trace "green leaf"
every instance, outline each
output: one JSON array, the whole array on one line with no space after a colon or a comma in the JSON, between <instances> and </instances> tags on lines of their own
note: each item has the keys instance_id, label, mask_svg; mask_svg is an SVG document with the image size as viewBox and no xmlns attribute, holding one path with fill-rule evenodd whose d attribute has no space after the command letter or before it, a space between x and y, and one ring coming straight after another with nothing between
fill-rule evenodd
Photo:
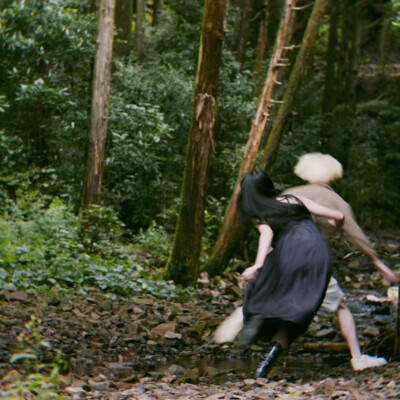
<instances>
[{"instance_id":1,"label":"green leaf","mask_svg":"<svg viewBox=\"0 0 400 400\"><path fill-rule=\"evenodd\" d=\"M17 353L13 355L10 360L13 363L22 360L26 359L33 360L37 360L37 356L35 354L29 353Z\"/></svg>"}]
</instances>

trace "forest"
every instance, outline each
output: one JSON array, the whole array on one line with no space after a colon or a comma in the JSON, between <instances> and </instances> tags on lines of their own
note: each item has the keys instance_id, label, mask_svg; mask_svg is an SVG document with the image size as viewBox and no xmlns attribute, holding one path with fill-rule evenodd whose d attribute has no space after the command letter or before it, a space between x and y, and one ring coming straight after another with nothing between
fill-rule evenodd
<instances>
[{"instance_id":1,"label":"forest","mask_svg":"<svg viewBox=\"0 0 400 400\"><path fill-rule=\"evenodd\" d=\"M179 398L171 392L161 394L149 383L149 373L163 356L168 363L177 348L188 353L229 355L232 348L211 344L213 329L241 302L244 288L240 275L256 256L257 237L237 226L235 205L242 176L255 166L269 172L278 191L304 183L293 171L300 156L315 152L330 154L343 165L343 178L331 185L351 206L357 220L383 258L399 277L400 169L400 1L389 0L2 0L0 6L0 231L0 347L0 393L7 398L168 398ZM350 303L369 290L383 298L387 289L366 258L353 248L338 246L338 236L333 246L334 265L348 262L339 275L348 285ZM350 374L348 365L334 371L332 377L317 376L311 391L304 376L300 386L287 388L300 377L289 373L284 391L269 387L271 397L329 398L380 398L360 383L358 396L346 386L337 390L339 377ZM360 377L389 399L398 395L398 362L388 349L400 345L393 306L383 302L387 315L394 315L385 328L373 337L393 363L384 382L375 374ZM183 371L162 373L158 370L150 376L155 381L175 375L176 382L196 385L220 382L217 371L209 372L203 382L198 373L186 379ZM240 389L236 397L194 394L187 386L181 398L264 398L249 384L228 388L227 394ZM153 327L172 323L174 315L187 314L182 335L176 325L165 330L174 335L160 343L150 333ZM91 375L92 384L71 385L56 380L66 373L81 377ZM84 334L102 344L89 351L89 344L79 347ZM111 378L98 366L107 362L119 370ZM133 322L147 312L150 324L144 328ZM107 381L120 397L105 393L100 384ZM24 378L33 365L37 370L32 382ZM63 325L77 332L75 336L61 333ZM188 318L192 314L207 322L196 324ZM118 375L129 359L130 369L127 374ZM138 394L136 383L150 386ZM117 332L130 328L131 339ZM252 359L262 350L252 349ZM62 355L48 344L62 349Z\"/></svg>"}]
</instances>

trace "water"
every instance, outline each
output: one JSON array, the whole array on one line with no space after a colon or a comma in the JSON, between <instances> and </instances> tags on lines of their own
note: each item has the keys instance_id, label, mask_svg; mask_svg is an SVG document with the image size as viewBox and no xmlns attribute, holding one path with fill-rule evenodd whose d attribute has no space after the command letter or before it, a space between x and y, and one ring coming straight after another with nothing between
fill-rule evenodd
<instances>
[{"instance_id":1,"label":"water","mask_svg":"<svg viewBox=\"0 0 400 400\"><path fill-rule=\"evenodd\" d=\"M204 376L209 377L214 377L217 382L222 380L227 376L237 375L239 379L248 378L253 378L253 374L257 367L259 360L254 358L224 358L212 356L206 356L199 359L192 357L187 357L171 360L167 360L156 367L155 372L165 375L172 375L177 372L183 376L187 376L200 377ZM288 377L295 380L298 379L311 378L320 372L328 374L330 369L349 361L349 355L329 356L319 358L310 355L306 356L298 356L294 357L289 354L278 359L274 368L272 369L271 374L277 374Z\"/></svg>"}]
</instances>

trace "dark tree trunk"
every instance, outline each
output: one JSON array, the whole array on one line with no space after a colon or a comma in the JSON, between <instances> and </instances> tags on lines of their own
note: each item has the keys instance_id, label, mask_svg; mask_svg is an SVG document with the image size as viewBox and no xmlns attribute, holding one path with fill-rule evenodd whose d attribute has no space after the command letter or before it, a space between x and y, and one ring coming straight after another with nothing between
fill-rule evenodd
<instances>
[{"instance_id":1,"label":"dark tree trunk","mask_svg":"<svg viewBox=\"0 0 400 400\"><path fill-rule=\"evenodd\" d=\"M115 22L116 30L117 32L114 45L114 53L116 57L125 57L129 56L131 50L132 44L132 29L133 7L133 0L116 0Z\"/></svg>"},{"instance_id":2,"label":"dark tree trunk","mask_svg":"<svg viewBox=\"0 0 400 400\"><path fill-rule=\"evenodd\" d=\"M115 0L102 0L99 10L99 29L97 39L97 48L95 64L91 114L91 120L88 153L85 177L82 200L82 207L86 208L91 205L99 205L101 201L101 188L103 175L105 146L107 127L109 98L111 79L111 66L113 42L113 35L115 11Z\"/></svg>"},{"instance_id":3,"label":"dark tree trunk","mask_svg":"<svg viewBox=\"0 0 400 400\"><path fill-rule=\"evenodd\" d=\"M234 190L225 214L225 218L215 245L209 259L202 269L213 276L222 273L228 263L234 249L242 232L238 227L236 215L237 215L236 204L237 198L240 191L240 184L243 177L252 167L258 152L268 115L268 108L271 100L272 92L275 86L279 72L279 67L283 55L290 24L290 21L295 0L286 0L278 36L276 42L274 52L270 64L254 122L253 122L247 143L244 156Z\"/></svg>"},{"instance_id":4,"label":"dark tree trunk","mask_svg":"<svg viewBox=\"0 0 400 400\"><path fill-rule=\"evenodd\" d=\"M266 39L266 26L267 6L268 0L263 0L263 5L260 12L259 19L259 29L257 43L256 53L255 72L255 77L257 89L260 88L262 82L261 81L262 77L264 74L264 68L263 68L265 60L266 54L266 48L267 44Z\"/></svg>"},{"instance_id":5,"label":"dark tree trunk","mask_svg":"<svg viewBox=\"0 0 400 400\"><path fill-rule=\"evenodd\" d=\"M214 133L218 111L216 99L219 81L219 73L224 35L223 30L226 8L226 0L206 0L204 8L201 42L191 121L179 215L175 235L173 247L164 275L166 279L173 279L177 284L188 285L195 285L199 274L199 258L204 219L204 214L208 182L211 153L215 146Z\"/></svg>"},{"instance_id":6,"label":"dark tree trunk","mask_svg":"<svg viewBox=\"0 0 400 400\"><path fill-rule=\"evenodd\" d=\"M324 92L323 91L322 112L332 112L336 102L336 90L335 79L336 57L338 37L337 31L338 25L338 1L333 1L330 17L329 28L328 47L326 61L326 70Z\"/></svg>"},{"instance_id":7,"label":"dark tree trunk","mask_svg":"<svg viewBox=\"0 0 400 400\"><path fill-rule=\"evenodd\" d=\"M316 0L308 23L302 45L296 59L295 64L291 73L282 103L275 118L264 149L260 161L260 166L270 172L272 171L276 161L283 138L287 130L290 118L290 114L293 108L300 85L311 63L314 48L322 19L330 3L330 0Z\"/></svg>"},{"instance_id":8,"label":"dark tree trunk","mask_svg":"<svg viewBox=\"0 0 400 400\"><path fill-rule=\"evenodd\" d=\"M137 64L142 64L144 60L144 46L145 24L146 0L136 0L136 16L135 39L135 48L137 60Z\"/></svg>"},{"instance_id":9,"label":"dark tree trunk","mask_svg":"<svg viewBox=\"0 0 400 400\"><path fill-rule=\"evenodd\" d=\"M297 11L294 16L289 38L291 43L294 45L294 50L290 52L289 57L289 64L294 65L300 46L302 43L307 25L310 18L314 3L307 0L299 0L295 2ZM288 77L291 71L289 68L287 69Z\"/></svg>"},{"instance_id":10,"label":"dark tree trunk","mask_svg":"<svg viewBox=\"0 0 400 400\"><path fill-rule=\"evenodd\" d=\"M252 16L253 6L253 0L242 0L242 16L239 33L237 49L237 59L241 64L244 60L247 43L249 36L250 24Z\"/></svg>"},{"instance_id":11,"label":"dark tree trunk","mask_svg":"<svg viewBox=\"0 0 400 400\"><path fill-rule=\"evenodd\" d=\"M343 6L341 17L341 27L340 54L336 79L340 86L340 90L339 95L342 103L345 104L350 112L354 111L355 107L355 93L354 80L358 49L359 17L359 6L357 0L345 0Z\"/></svg>"},{"instance_id":12,"label":"dark tree trunk","mask_svg":"<svg viewBox=\"0 0 400 400\"><path fill-rule=\"evenodd\" d=\"M153 27L157 25L158 23L158 15L160 7L161 0L153 0L152 5L152 25Z\"/></svg>"},{"instance_id":13,"label":"dark tree trunk","mask_svg":"<svg viewBox=\"0 0 400 400\"><path fill-rule=\"evenodd\" d=\"M394 349L393 358L396 360L400 361L400 285L397 285L398 296L397 301L397 311L395 329L394 336L395 334L394 341Z\"/></svg>"},{"instance_id":14,"label":"dark tree trunk","mask_svg":"<svg viewBox=\"0 0 400 400\"><path fill-rule=\"evenodd\" d=\"M267 22L266 37L266 49L272 48L276 40L276 36L277 36L280 24L280 18L282 14L282 7L284 6L284 2L281 0L267 0L267 19L266 24Z\"/></svg>"},{"instance_id":15,"label":"dark tree trunk","mask_svg":"<svg viewBox=\"0 0 400 400\"><path fill-rule=\"evenodd\" d=\"M262 80L264 76L265 70L264 66L268 52L273 50L273 46L276 40L280 24L282 13L282 9L284 6L285 2L278 0L263 0L259 13L259 28L256 53L255 77L257 90L260 90L262 85ZM290 38L288 36L288 43Z\"/></svg>"}]
</instances>

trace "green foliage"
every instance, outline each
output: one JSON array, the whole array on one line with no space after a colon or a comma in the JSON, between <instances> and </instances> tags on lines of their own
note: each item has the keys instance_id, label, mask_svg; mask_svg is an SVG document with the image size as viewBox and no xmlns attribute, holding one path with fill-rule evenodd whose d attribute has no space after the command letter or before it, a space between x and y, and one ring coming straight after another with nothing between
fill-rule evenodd
<instances>
[{"instance_id":1,"label":"green foliage","mask_svg":"<svg viewBox=\"0 0 400 400\"><path fill-rule=\"evenodd\" d=\"M172 248L173 236L171 233L166 232L165 228L161 225L157 225L154 220L151 225L147 230L143 231L135 237L135 246L147 252L151 255L151 259L153 260L162 267L165 266L171 249Z\"/></svg>"},{"instance_id":2,"label":"green foliage","mask_svg":"<svg viewBox=\"0 0 400 400\"><path fill-rule=\"evenodd\" d=\"M97 206L94 205L89 208L82 211L79 220L80 227L79 237L80 241L89 253L105 255L111 257L114 255L112 252L114 246L110 246L109 242L111 237L113 242L120 242L124 229L124 225L120 220L118 215L109 208Z\"/></svg>"},{"instance_id":3,"label":"green foliage","mask_svg":"<svg viewBox=\"0 0 400 400\"><path fill-rule=\"evenodd\" d=\"M348 161L344 183L344 191L350 199L356 213L371 227L382 225L395 228L398 226L399 220L392 211L396 209L400 199L400 183L398 177L398 173L400 166L400 146L397 139L400 128L398 118L400 107L391 105L386 101L372 101L358 105L357 115L354 121L354 132L349 149Z\"/></svg>"},{"instance_id":4,"label":"green foliage","mask_svg":"<svg viewBox=\"0 0 400 400\"><path fill-rule=\"evenodd\" d=\"M73 2L57 0L3 0L0 12L0 48L2 61L0 65L0 88L2 116L0 126L9 138L21 139L24 146L24 152L14 157L18 164L20 171L26 171L35 166L57 166L61 179L58 183L57 192L62 194L66 187L79 184L76 180L83 168L83 149L86 141L88 126L88 115L90 96L91 65L94 52L94 38L95 24L91 14L81 12L86 1L75 7Z\"/></svg>"},{"instance_id":5,"label":"green foliage","mask_svg":"<svg viewBox=\"0 0 400 400\"><path fill-rule=\"evenodd\" d=\"M16 137L10 137L4 134L4 131L0 131L0 212L4 210L11 199L15 198L17 188L27 180L27 174L20 170L18 161L23 157L23 148L21 140Z\"/></svg>"},{"instance_id":6,"label":"green foliage","mask_svg":"<svg viewBox=\"0 0 400 400\"><path fill-rule=\"evenodd\" d=\"M398 106L389 104L383 100L363 103L359 104L355 115L349 113L345 107L338 106L332 113L320 114L312 114L306 117L298 117L285 139L275 171L275 179L281 189L301 182L293 176L293 167L300 155L309 152L319 151L325 153L330 153L342 163L344 168L344 177L335 187L342 196L351 204L358 219L365 226L378 226L395 227L398 221L391 211L398 205L400 191L398 178L399 162L399 150L398 141L394 140L400 130L397 116L400 111Z\"/></svg>"},{"instance_id":7,"label":"green foliage","mask_svg":"<svg viewBox=\"0 0 400 400\"><path fill-rule=\"evenodd\" d=\"M2 397L12 400L20 400L28 398L37 400L42 399L46 400L55 399L61 400L66 398L59 393L58 386L63 380L61 372L66 370L66 363L62 358L61 353L58 353L53 363L45 363L41 362L43 350L50 350L50 343L42 338L40 334L40 327L41 321L32 316L30 321L25 324L25 329L17 336L18 346L17 353L13 354L10 361L13 363L21 365L24 372L22 376L15 370L10 372L7 377L5 390L2 390Z\"/></svg>"},{"instance_id":8,"label":"green foliage","mask_svg":"<svg viewBox=\"0 0 400 400\"><path fill-rule=\"evenodd\" d=\"M118 69L115 74L115 86L112 97L112 104L110 112L108 150L103 197L105 204L111 204L119 211L124 222L128 227L137 229L146 227L166 208L172 203L179 192L181 173L184 163L184 150L186 146L192 87L185 77L175 71L164 68L157 71L155 67L145 68L133 68L128 65L118 64ZM155 83L151 78L156 72L160 78L160 84ZM158 105L153 103L154 98L158 98ZM182 110L178 113L172 109Z\"/></svg>"},{"instance_id":9,"label":"green foliage","mask_svg":"<svg viewBox=\"0 0 400 400\"><path fill-rule=\"evenodd\" d=\"M223 198L219 200L210 195L209 195L207 199L207 206L205 211L204 220L204 229L202 239L201 251L200 258L200 263L205 263L209 255L212 248L214 247L215 241L218 235L220 224L223 218L226 204L226 199Z\"/></svg>"},{"instance_id":10,"label":"green foliage","mask_svg":"<svg viewBox=\"0 0 400 400\"><path fill-rule=\"evenodd\" d=\"M146 26L145 62L139 67L133 59L114 60L104 179L102 187L102 206L76 216L73 212L79 205L85 163L97 18L92 0L3 0L0 10L0 232L0 288L30 289L53 286L61 290L81 290L89 285L114 293L123 294L145 290L155 293L162 290L170 296L177 292L162 281L146 281L159 276L148 268L165 264L171 244L178 212L199 50L203 0L165 0L157 26ZM352 204L361 220L397 224L392 212L398 204L398 101L396 81L389 76L361 78L357 82L357 113L353 114L340 104L329 114L320 114L324 76L328 26L324 24L317 43L313 69L302 85L292 120L275 169L274 178L279 189L301 182L294 177L293 166L299 155L312 151L330 152L344 164L345 176L338 189ZM241 64L236 61L237 41L242 13L241 2L232 2L227 16L218 95L219 113L215 152L212 158L202 251L203 258L212 246L235 182L257 105L254 65L256 19L247 45L245 63ZM384 59L395 64L398 35L398 1L376 3L369 1L362 8L362 23L368 22L360 38L360 74ZM138 259L131 247L123 244L126 227L136 234L134 246L151 253L151 258ZM395 65L387 65L385 71L395 71Z\"/></svg>"},{"instance_id":11,"label":"green foliage","mask_svg":"<svg viewBox=\"0 0 400 400\"><path fill-rule=\"evenodd\" d=\"M29 199L26 195L26 203L14 204L13 210L0 220L0 290L33 290L53 288L58 291L77 292L85 293L87 287L94 287L115 295L126 295L133 292L147 292L158 296L171 297L178 295L176 287L160 280L151 280L151 275L133 252L131 247L123 244L120 240L123 228L117 216L109 209L100 208L89 211L81 217L77 216L57 198L48 207L40 197ZM88 222L94 223L96 220L95 226L88 226Z\"/></svg>"},{"instance_id":12,"label":"green foliage","mask_svg":"<svg viewBox=\"0 0 400 400\"><path fill-rule=\"evenodd\" d=\"M393 19L392 23L397 27L400 27L400 1L396 0L392 0L393 8Z\"/></svg>"},{"instance_id":13,"label":"green foliage","mask_svg":"<svg viewBox=\"0 0 400 400\"><path fill-rule=\"evenodd\" d=\"M196 73L201 32L202 12L203 1L199 0L173 0L169 2L169 7L165 8L160 15L160 23L157 28L151 31L151 38L146 49L146 59L149 66L155 62L175 70L179 70L189 75L193 79Z\"/></svg>"}]
</instances>

